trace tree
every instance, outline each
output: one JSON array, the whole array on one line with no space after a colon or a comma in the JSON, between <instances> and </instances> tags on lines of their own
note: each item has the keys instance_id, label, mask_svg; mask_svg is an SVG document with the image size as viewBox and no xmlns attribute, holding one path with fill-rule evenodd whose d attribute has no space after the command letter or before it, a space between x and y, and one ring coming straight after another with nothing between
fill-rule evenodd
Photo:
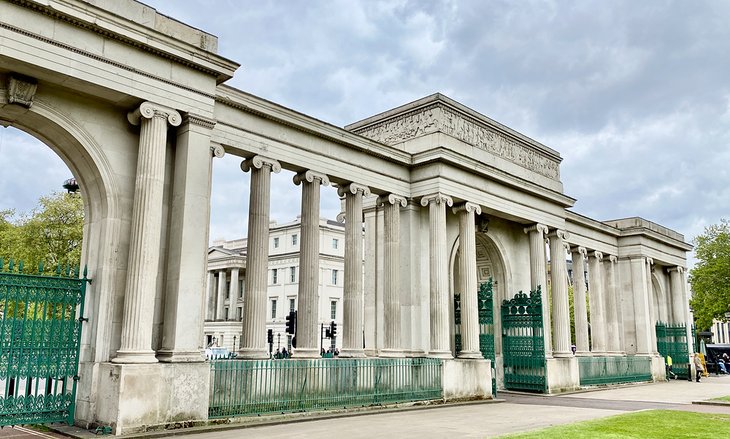
<instances>
[{"instance_id":1,"label":"tree","mask_svg":"<svg viewBox=\"0 0 730 439\"><path fill-rule=\"evenodd\" d=\"M725 320L725 313L730 312L730 222L725 219L721 219L719 224L715 224L705 228L704 233L696 237L693 242L695 246L695 255L698 261L694 268L690 272L689 280L693 293L690 301L698 330L707 330L711 327L713 320Z\"/></svg>"},{"instance_id":2,"label":"tree","mask_svg":"<svg viewBox=\"0 0 730 439\"><path fill-rule=\"evenodd\" d=\"M83 201L79 195L56 192L39 199L38 206L28 214L20 215L19 219L13 219L13 211L0 211L0 257L6 260L13 259L17 261L22 260L29 271L34 270L42 261L46 271L53 271L57 265L76 267L80 262L84 218Z\"/></svg>"}]
</instances>

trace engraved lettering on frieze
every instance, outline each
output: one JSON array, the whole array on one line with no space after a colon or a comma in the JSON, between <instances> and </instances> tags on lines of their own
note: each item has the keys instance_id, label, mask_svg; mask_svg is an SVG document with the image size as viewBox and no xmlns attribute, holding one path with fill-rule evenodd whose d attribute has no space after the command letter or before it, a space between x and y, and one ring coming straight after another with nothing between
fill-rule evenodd
<instances>
[{"instance_id":1,"label":"engraved lettering on frieze","mask_svg":"<svg viewBox=\"0 0 730 439\"><path fill-rule=\"evenodd\" d=\"M447 107L438 104L406 114L354 132L377 141L390 145L395 144L427 134L439 131L530 170L553 179L559 179L559 163L555 160L544 156L530 148L494 130L466 118L454 112Z\"/></svg>"},{"instance_id":2,"label":"engraved lettering on frieze","mask_svg":"<svg viewBox=\"0 0 730 439\"><path fill-rule=\"evenodd\" d=\"M34 78L13 74L8 77L7 94L8 103L21 105L30 108L33 102L33 98L37 89L37 82Z\"/></svg>"}]
</instances>

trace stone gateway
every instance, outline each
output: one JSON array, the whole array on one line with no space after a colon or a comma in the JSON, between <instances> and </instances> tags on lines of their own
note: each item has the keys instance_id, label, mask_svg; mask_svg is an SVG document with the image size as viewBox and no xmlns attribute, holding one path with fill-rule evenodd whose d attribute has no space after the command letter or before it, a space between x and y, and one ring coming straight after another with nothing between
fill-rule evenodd
<instances>
[{"instance_id":1,"label":"stone gateway","mask_svg":"<svg viewBox=\"0 0 730 439\"><path fill-rule=\"evenodd\" d=\"M468 399L493 397L492 377L497 391L527 383L532 391L555 393L593 383L664 379L664 362L658 350L657 323L690 329L685 273L688 245L681 234L641 218L598 221L571 211L575 200L562 192L559 153L438 93L341 128L225 85L240 65L217 54L217 37L164 16L134 0L3 0L0 6L0 123L26 131L46 143L65 161L82 189L86 214L82 262L93 282L87 287L74 420L80 427L111 426L115 435L257 411L255 403L240 411L214 405L235 389L222 389L224 373L248 374L252 365L265 364L269 373L258 375L288 391L280 360L269 360L266 342L271 173L292 170L303 197L297 254L297 342L291 361L328 362L340 385L353 385L352 403L380 386L378 396L408 388L409 399ZM208 232L212 160L225 154L240 156L251 185L246 258L238 260L233 299L243 287L235 361L208 363L203 356L206 313ZM341 344L344 359L320 359L320 188L336 184L344 212ZM479 289L491 280L493 322L480 316ZM275 401L283 394L265 394L266 382L255 382L241 392L258 402ZM402 367L409 379L397 381L394 367ZM360 366L378 371L371 378L357 371ZM311 394L333 389L324 383ZM493 347L487 347L484 336L492 334ZM385 396L370 403L398 401Z\"/></svg>"}]
</instances>

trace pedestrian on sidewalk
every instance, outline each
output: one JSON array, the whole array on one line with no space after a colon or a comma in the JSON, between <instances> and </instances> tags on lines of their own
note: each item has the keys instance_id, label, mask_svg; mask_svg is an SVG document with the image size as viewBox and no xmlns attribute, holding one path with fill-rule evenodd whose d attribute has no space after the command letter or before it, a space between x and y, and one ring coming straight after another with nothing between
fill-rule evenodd
<instances>
[{"instance_id":1,"label":"pedestrian on sidewalk","mask_svg":"<svg viewBox=\"0 0 730 439\"><path fill-rule=\"evenodd\" d=\"M694 363L696 371L696 382L700 383L700 378L702 373L704 372L704 368L702 364L702 360L700 356L700 353L695 353L694 359Z\"/></svg>"},{"instance_id":2,"label":"pedestrian on sidewalk","mask_svg":"<svg viewBox=\"0 0 730 439\"><path fill-rule=\"evenodd\" d=\"M668 354L667 353L666 360L666 380L668 381L673 378L673 379L677 380L677 376L672 370L673 362L672 357Z\"/></svg>"}]
</instances>

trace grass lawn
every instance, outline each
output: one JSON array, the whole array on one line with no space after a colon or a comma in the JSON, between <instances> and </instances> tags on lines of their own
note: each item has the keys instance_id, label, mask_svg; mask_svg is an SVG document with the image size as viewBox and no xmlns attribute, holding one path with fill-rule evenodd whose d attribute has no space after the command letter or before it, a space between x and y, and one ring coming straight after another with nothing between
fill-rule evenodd
<instances>
[{"instance_id":1,"label":"grass lawn","mask_svg":"<svg viewBox=\"0 0 730 439\"><path fill-rule=\"evenodd\" d=\"M714 398L713 401L721 401L730 402L730 395L726 396L717 398Z\"/></svg>"},{"instance_id":2,"label":"grass lawn","mask_svg":"<svg viewBox=\"0 0 730 439\"><path fill-rule=\"evenodd\" d=\"M562 439L591 438L659 438L663 439L672 438L700 438L725 437L730 436L730 415L723 415L665 410L651 410L614 416L602 419L548 428L527 433L509 435L502 437L515 438L538 438L543 439L558 438Z\"/></svg>"}]
</instances>

